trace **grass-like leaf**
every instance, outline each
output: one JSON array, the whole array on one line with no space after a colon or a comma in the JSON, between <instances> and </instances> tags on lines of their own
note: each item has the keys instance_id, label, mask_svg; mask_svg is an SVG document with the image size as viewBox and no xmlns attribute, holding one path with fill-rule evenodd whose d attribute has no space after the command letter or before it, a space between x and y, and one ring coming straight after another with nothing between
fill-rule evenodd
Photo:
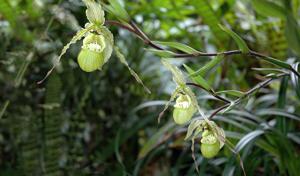
<instances>
[{"instance_id":1,"label":"grass-like leaf","mask_svg":"<svg viewBox=\"0 0 300 176\"><path fill-rule=\"evenodd\" d=\"M153 149L160 143L162 138L163 138L165 133L167 132L172 133L176 128L174 127L176 127L175 123L167 123L166 125L161 128L153 135L152 136L146 143L142 148L139 153L138 156L138 158L142 158L144 157Z\"/></svg>"},{"instance_id":2,"label":"grass-like leaf","mask_svg":"<svg viewBox=\"0 0 300 176\"><path fill-rule=\"evenodd\" d=\"M210 85L208 83L201 75L198 75L195 77L190 78L196 83L198 84L206 90L209 91L213 90L212 89ZM190 75L194 73L195 73L195 71L186 65L184 63L184 66L187 71Z\"/></svg>"},{"instance_id":3,"label":"grass-like leaf","mask_svg":"<svg viewBox=\"0 0 300 176\"><path fill-rule=\"evenodd\" d=\"M225 28L227 27L221 25L220 23L219 26L223 31L224 31L230 35L234 40L238 46L239 48L242 52L243 53L249 53L250 50L244 40L238 35L234 32L228 28Z\"/></svg>"},{"instance_id":4,"label":"grass-like leaf","mask_svg":"<svg viewBox=\"0 0 300 176\"><path fill-rule=\"evenodd\" d=\"M255 11L264 16L269 17L269 16L274 17L280 18L284 20L286 19L286 13L284 8L270 1L266 0L252 0L252 4L255 10Z\"/></svg>"},{"instance_id":5,"label":"grass-like leaf","mask_svg":"<svg viewBox=\"0 0 300 176\"><path fill-rule=\"evenodd\" d=\"M200 52L195 49L187 45L181 43L175 42L166 42L158 41L154 41L154 43L161 45L167 46L173 48L174 48L189 54L196 54Z\"/></svg>"},{"instance_id":6,"label":"grass-like leaf","mask_svg":"<svg viewBox=\"0 0 300 176\"><path fill-rule=\"evenodd\" d=\"M151 49L146 49L146 50L155 54L163 58L170 58L174 56L176 54L173 52L165 50Z\"/></svg>"},{"instance_id":7,"label":"grass-like leaf","mask_svg":"<svg viewBox=\"0 0 300 176\"><path fill-rule=\"evenodd\" d=\"M243 92L236 90L226 90L222 91L215 92L218 94L226 94L238 97L244 96L244 92Z\"/></svg>"},{"instance_id":8,"label":"grass-like leaf","mask_svg":"<svg viewBox=\"0 0 300 176\"><path fill-rule=\"evenodd\" d=\"M195 77L199 75L203 76L214 67L222 61L224 57L220 55L218 55L198 70L188 76L193 77Z\"/></svg>"}]
</instances>

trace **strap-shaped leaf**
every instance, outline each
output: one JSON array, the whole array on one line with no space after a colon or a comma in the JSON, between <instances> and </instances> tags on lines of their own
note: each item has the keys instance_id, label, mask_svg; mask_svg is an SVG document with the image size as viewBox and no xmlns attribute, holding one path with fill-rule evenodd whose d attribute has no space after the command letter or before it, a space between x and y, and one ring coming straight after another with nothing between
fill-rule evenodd
<instances>
[{"instance_id":1,"label":"strap-shaped leaf","mask_svg":"<svg viewBox=\"0 0 300 176\"><path fill-rule=\"evenodd\" d=\"M154 41L155 44L162 45L177 49L186 53L191 54L196 54L200 52L191 47L181 43L175 42L166 42L158 41Z\"/></svg>"},{"instance_id":2,"label":"strap-shaped leaf","mask_svg":"<svg viewBox=\"0 0 300 176\"><path fill-rule=\"evenodd\" d=\"M234 32L228 28L226 28L226 27L219 24L219 27L224 31L230 35L234 40L238 46L239 48L242 52L243 53L249 53L250 50L244 40Z\"/></svg>"},{"instance_id":3,"label":"strap-shaped leaf","mask_svg":"<svg viewBox=\"0 0 300 176\"><path fill-rule=\"evenodd\" d=\"M262 130L256 130L254 131L253 131L244 136L238 143L235 148L235 150L239 152L240 151L250 142L251 142L261 135L265 134L264 133L264 131Z\"/></svg>"},{"instance_id":4,"label":"strap-shaped leaf","mask_svg":"<svg viewBox=\"0 0 300 176\"><path fill-rule=\"evenodd\" d=\"M291 81L297 96L300 101L300 79L296 74L292 73L291 74ZM300 62L298 62L292 65L292 67L293 67L295 71L299 72L300 68Z\"/></svg>"},{"instance_id":5,"label":"strap-shaped leaf","mask_svg":"<svg viewBox=\"0 0 300 176\"><path fill-rule=\"evenodd\" d=\"M206 90L209 91L213 89L211 87L206 80L200 75L198 75L195 77L190 78L196 83L198 84ZM194 73L195 73L195 71L186 65L184 63L184 66L190 75Z\"/></svg>"},{"instance_id":6,"label":"strap-shaped leaf","mask_svg":"<svg viewBox=\"0 0 300 176\"><path fill-rule=\"evenodd\" d=\"M260 57L261 59L266 61L270 63L279 67L284 68L290 70L292 70L293 69L290 64L287 63L271 57L267 56L262 56L264 57Z\"/></svg>"},{"instance_id":7,"label":"strap-shaped leaf","mask_svg":"<svg viewBox=\"0 0 300 176\"><path fill-rule=\"evenodd\" d=\"M287 40L288 43L290 48L299 55L300 55L300 28L297 21L290 12L289 14L288 12L287 17L286 25L287 27L285 29L285 33Z\"/></svg>"},{"instance_id":8,"label":"strap-shaped leaf","mask_svg":"<svg viewBox=\"0 0 300 176\"><path fill-rule=\"evenodd\" d=\"M194 77L199 76L197 75L203 76L209 71L223 60L224 56L220 55L219 55L215 57L204 66L202 67L198 70L191 74L190 73L190 77Z\"/></svg>"},{"instance_id":9,"label":"strap-shaped leaf","mask_svg":"<svg viewBox=\"0 0 300 176\"><path fill-rule=\"evenodd\" d=\"M146 50L151 52L161 57L166 58L171 58L176 54L173 52L165 50L151 49L146 49Z\"/></svg>"},{"instance_id":10,"label":"strap-shaped leaf","mask_svg":"<svg viewBox=\"0 0 300 176\"><path fill-rule=\"evenodd\" d=\"M115 15L119 20L126 23L130 21L130 17L124 7L123 8L121 4L120 4L118 0L108 0L110 4L111 5L104 5L105 9L110 13Z\"/></svg>"},{"instance_id":11,"label":"strap-shaped leaf","mask_svg":"<svg viewBox=\"0 0 300 176\"><path fill-rule=\"evenodd\" d=\"M142 158L144 157L153 149L159 144L164 136L165 133L167 132L171 133L176 129L176 125L173 123L167 123L166 125L161 128L153 135L152 136L145 144L139 152L138 157L138 158Z\"/></svg>"},{"instance_id":12,"label":"strap-shaped leaf","mask_svg":"<svg viewBox=\"0 0 300 176\"><path fill-rule=\"evenodd\" d=\"M244 96L244 92L239 91L235 90L226 90L217 92L215 93L219 94L226 94L238 97Z\"/></svg>"},{"instance_id":13,"label":"strap-shaped leaf","mask_svg":"<svg viewBox=\"0 0 300 176\"><path fill-rule=\"evenodd\" d=\"M6 100L2 107L1 111L0 112L0 120L1 120L6 111L7 107L9 106L10 102L9 100Z\"/></svg>"},{"instance_id":14,"label":"strap-shaped leaf","mask_svg":"<svg viewBox=\"0 0 300 176\"><path fill-rule=\"evenodd\" d=\"M227 41L228 38L226 34L222 32L222 31L218 26L218 25L220 22L218 16L211 6L209 0L190 0L188 1L194 8L195 6L195 12L200 16L204 23L208 25L215 37L215 38L218 42L218 44L223 45L224 45L223 41Z\"/></svg>"},{"instance_id":15,"label":"strap-shaped leaf","mask_svg":"<svg viewBox=\"0 0 300 176\"><path fill-rule=\"evenodd\" d=\"M136 80L136 81L142 85L146 91L146 92L150 94L151 92L144 84L140 78L139 77L137 73L132 69L131 68L127 62L124 55L121 53L119 48L115 46L114 48L116 53L116 56L120 59L121 63L125 65L127 67L131 74Z\"/></svg>"},{"instance_id":16,"label":"strap-shaped leaf","mask_svg":"<svg viewBox=\"0 0 300 176\"><path fill-rule=\"evenodd\" d=\"M73 37L69 43L64 46L61 52L61 53L56 60L53 66L47 73L45 77L40 81L39 80L38 84L44 83L42 82L47 79L56 67L59 64L62 57L67 51L70 47L71 45L75 43L79 40L81 40L82 37L88 32L94 28L94 25L91 25L86 28L82 29L77 32L75 36L73 36Z\"/></svg>"},{"instance_id":17,"label":"strap-shaped leaf","mask_svg":"<svg viewBox=\"0 0 300 176\"><path fill-rule=\"evenodd\" d=\"M286 13L284 8L270 1L266 0L252 0L252 4L256 12L260 14L261 15L268 17L268 16L281 18L281 19L285 20L286 18Z\"/></svg>"}]
</instances>

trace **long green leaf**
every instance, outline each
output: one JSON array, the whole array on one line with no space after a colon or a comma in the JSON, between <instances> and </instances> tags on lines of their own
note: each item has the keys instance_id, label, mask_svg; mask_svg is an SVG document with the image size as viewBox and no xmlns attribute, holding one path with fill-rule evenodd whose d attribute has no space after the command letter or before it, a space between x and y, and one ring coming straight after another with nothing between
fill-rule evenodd
<instances>
[{"instance_id":1,"label":"long green leaf","mask_svg":"<svg viewBox=\"0 0 300 176\"><path fill-rule=\"evenodd\" d=\"M298 121L300 121L300 116L296 114L289 113L279 109L273 108L268 108L261 110L257 111L257 115L266 116L271 115L280 116L292 119Z\"/></svg>"},{"instance_id":2,"label":"long green leaf","mask_svg":"<svg viewBox=\"0 0 300 176\"><path fill-rule=\"evenodd\" d=\"M252 0L252 4L256 12L260 14L261 15L268 17L268 16L280 18L284 20L285 20L286 16L286 13L284 8L270 1L266 0Z\"/></svg>"},{"instance_id":3,"label":"long green leaf","mask_svg":"<svg viewBox=\"0 0 300 176\"><path fill-rule=\"evenodd\" d=\"M265 133L264 132L263 130L256 130L254 131L253 131L249 133L241 139L238 143L235 148L236 151L241 151L242 149L256 138Z\"/></svg>"},{"instance_id":4,"label":"long green leaf","mask_svg":"<svg viewBox=\"0 0 300 176\"><path fill-rule=\"evenodd\" d=\"M219 91L215 93L220 94L226 94L238 97L240 97L244 95L244 92L239 91L235 90L225 90L223 91Z\"/></svg>"},{"instance_id":5,"label":"long green leaf","mask_svg":"<svg viewBox=\"0 0 300 176\"><path fill-rule=\"evenodd\" d=\"M176 54L170 51L163 50L153 49L145 49L148 51L152 52L157 55L164 58L171 58Z\"/></svg>"},{"instance_id":6,"label":"long green leaf","mask_svg":"<svg viewBox=\"0 0 300 176\"><path fill-rule=\"evenodd\" d=\"M228 38L222 31L218 26L218 25L220 22L220 21L216 13L211 6L208 0L191 0L189 1L194 8L195 6L195 11L204 22L206 24L207 24L214 35L216 40L217 40L219 45L224 45L224 43L222 43L228 39Z\"/></svg>"},{"instance_id":7,"label":"long green leaf","mask_svg":"<svg viewBox=\"0 0 300 176\"><path fill-rule=\"evenodd\" d=\"M6 100L0 112L0 118L1 120L6 110L10 103L10 101L8 100Z\"/></svg>"},{"instance_id":8,"label":"long green leaf","mask_svg":"<svg viewBox=\"0 0 300 176\"><path fill-rule=\"evenodd\" d=\"M208 83L201 75L198 75L195 77L190 78L196 83L198 84L206 90L209 91L213 90L212 89L210 85ZM184 66L190 75L194 73L195 73L195 71L186 65L184 63Z\"/></svg>"},{"instance_id":9,"label":"long green leaf","mask_svg":"<svg viewBox=\"0 0 300 176\"><path fill-rule=\"evenodd\" d=\"M121 4L120 4L118 0L108 0L110 4L110 6L106 6L107 9L109 9L109 11L117 17L120 21L125 22L126 22L126 23L130 21L130 18L127 12L124 7L123 8Z\"/></svg>"},{"instance_id":10,"label":"long green leaf","mask_svg":"<svg viewBox=\"0 0 300 176\"><path fill-rule=\"evenodd\" d=\"M189 75L192 77L199 76L197 75L203 76L214 67L222 61L224 57L220 55L217 56L207 63L206 65L202 67L198 70L191 74Z\"/></svg>"},{"instance_id":11,"label":"long green leaf","mask_svg":"<svg viewBox=\"0 0 300 176\"><path fill-rule=\"evenodd\" d=\"M176 125L173 123L169 123L167 124L161 128L153 135L152 136L146 143L142 148L140 151L138 155L138 158L142 158L144 157L153 149L160 143L162 138L164 137L164 133L168 132L172 133L176 128L175 129Z\"/></svg>"},{"instance_id":12,"label":"long green leaf","mask_svg":"<svg viewBox=\"0 0 300 176\"><path fill-rule=\"evenodd\" d=\"M263 56L265 57L260 57L261 59L266 61L279 67L289 69L287 70L291 70L292 68L290 64L289 66L289 64L279 60L273 58L268 56Z\"/></svg>"},{"instance_id":13,"label":"long green leaf","mask_svg":"<svg viewBox=\"0 0 300 176\"><path fill-rule=\"evenodd\" d=\"M200 52L191 47L181 43L175 42L166 42L158 41L154 41L154 43L161 45L162 45L174 48L189 54L193 54L198 53Z\"/></svg>"},{"instance_id":14,"label":"long green leaf","mask_svg":"<svg viewBox=\"0 0 300 176\"><path fill-rule=\"evenodd\" d=\"M219 24L219 27L224 31L230 35L234 40L238 46L239 48L242 52L243 53L249 53L250 50L244 40L234 32L228 28L226 28L226 27Z\"/></svg>"},{"instance_id":15,"label":"long green leaf","mask_svg":"<svg viewBox=\"0 0 300 176\"><path fill-rule=\"evenodd\" d=\"M300 28L298 24L296 19L294 18L292 14L288 13L290 14L287 14L287 19L286 24L285 33L289 47L295 52L299 55L300 55Z\"/></svg>"}]
</instances>

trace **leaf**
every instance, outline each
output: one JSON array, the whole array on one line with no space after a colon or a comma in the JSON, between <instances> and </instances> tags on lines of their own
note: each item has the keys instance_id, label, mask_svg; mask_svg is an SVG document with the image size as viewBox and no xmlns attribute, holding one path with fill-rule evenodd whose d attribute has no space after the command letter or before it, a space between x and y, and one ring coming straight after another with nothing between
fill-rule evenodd
<instances>
[{"instance_id":1,"label":"leaf","mask_svg":"<svg viewBox=\"0 0 300 176\"><path fill-rule=\"evenodd\" d=\"M292 119L298 121L300 121L300 116L298 116L298 115L286 112L279 109L273 108L267 108L259 111L257 111L257 115L263 116L267 116L271 115L280 116Z\"/></svg>"},{"instance_id":2,"label":"leaf","mask_svg":"<svg viewBox=\"0 0 300 176\"><path fill-rule=\"evenodd\" d=\"M197 75L203 76L214 67L222 61L224 57L220 55L217 56L210 61L204 66L200 68L200 69L189 75L190 77L194 77L199 76Z\"/></svg>"},{"instance_id":3,"label":"leaf","mask_svg":"<svg viewBox=\"0 0 300 176\"><path fill-rule=\"evenodd\" d=\"M191 3L192 6L195 7L195 11L203 20L205 24L207 24L214 35L216 40L217 40L219 45L224 45L223 41L227 41L228 37L222 32L218 26L218 25L220 22L220 21L216 13L211 6L208 0L190 0L187 2Z\"/></svg>"},{"instance_id":4,"label":"leaf","mask_svg":"<svg viewBox=\"0 0 300 176\"><path fill-rule=\"evenodd\" d=\"M19 9L21 8L14 6L13 8L12 3L14 3L14 2L7 0L2 0L0 4L0 14L9 22L9 26L10 24L12 30L14 30L14 35L15 35L23 40L27 42L32 42L32 41L34 37L33 33L29 31L25 25L24 25L23 21L19 20L18 17L22 16L23 12L24 9Z\"/></svg>"},{"instance_id":5,"label":"leaf","mask_svg":"<svg viewBox=\"0 0 300 176\"><path fill-rule=\"evenodd\" d=\"M289 69L287 70L292 70L291 65L288 65L290 64L284 62L277 59L275 59L271 57L267 56L262 56L264 57L260 57L261 59L266 61L279 67Z\"/></svg>"},{"instance_id":6,"label":"leaf","mask_svg":"<svg viewBox=\"0 0 300 176\"><path fill-rule=\"evenodd\" d=\"M88 32L94 28L94 25L90 25L89 27L82 29L77 32L75 36L73 36L73 37L69 43L64 46L59 56L56 60L54 64L53 63L53 67L49 70L44 78L40 81L37 83L39 84L43 83L50 75L56 67L59 64L62 57L67 51L71 45L75 43L79 40Z\"/></svg>"},{"instance_id":7,"label":"leaf","mask_svg":"<svg viewBox=\"0 0 300 176\"><path fill-rule=\"evenodd\" d=\"M278 73L276 72L282 73L286 73L286 71L282 69L274 68L252 68L252 70L266 72L275 72Z\"/></svg>"},{"instance_id":8,"label":"leaf","mask_svg":"<svg viewBox=\"0 0 300 176\"><path fill-rule=\"evenodd\" d=\"M277 108L284 109L286 105L287 94L287 90L289 81L289 77L283 77L281 80L280 88L279 90L277 104ZM283 118L281 118L280 116L276 118L276 126L283 134L287 134L287 119Z\"/></svg>"},{"instance_id":9,"label":"leaf","mask_svg":"<svg viewBox=\"0 0 300 176\"><path fill-rule=\"evenodd\" d=\"M8 100L6 100L0 112L0 119L2 119L3 115L4 115L6 110L10 103L10 101Z\"/></svg>"},{"instance_id":10,"label":"leaf","mask_svg":"<svg viewBox=\"0 0 300 176\"><path fill-rule=\"evenodd\" d=\"M176 53L169 51L165 50L151 49L146 49L146 50L151 52L161 57L166 58L172 58Z\"/></svg>"},{"instance_id":11,"label":"leaf","mask_svg":"<svg viewBox=\"0 0 300 176\"><path fill-rule=\"evenodd\" d=\"M261 15L268 17L268 16L280 18L284 20L286 19L286 12L284 8L270 1L266 0L252 0L252 6L254 7L255 11Z\"/></svg>"},{"instance_id":12,"label":"leaf","mask_svg":"<svg viewBox=\"0 0 300 176\"><path fill-rule=\"evenodd\" d=\"M159 144L164 136L164 133L168 132L171 133L177 128L174 127L176 127L175 123L167 123L166 125L161 128L153 135L152 136L145 144L139 152L138 157L138 158L142 158L144 157L153 149Z\"/></svg>"},{"instance_id":13,"label":"leaf","mask_svg":"<svg viewBox=\"0 0 300 176\"><path fill-rule=\"evenodd\" d=\"M300 53L300 31L299 26L296 19L294 18L292 14L289 13L287 16L286 26L285 31L285 33L289 47L295 52L299 55Z\"/></svg>"},{"instance_id":14,"label":"leaf","mask_svg":"<svg viewBox=\"0 0 300 176\"><path fill-rule=\"evenodd\" d=\"M236 103L232 101L231 103L230 101L230 105L225 109L221 111L221 114L223 114L233 109L236 104Z\"/></svg>"},{"instance_id":15,"label":"leaf","mask_svg":"<svg viewBox=\"0 0 300 176\"><path fill-rule=\"evenodd\" d=\"M115 15L119 20L126 23L130 21L130 17L124 7L120 4L118 0L108 0L110 4L111 5L105 5L106 9L111 13Z\"/></svg>"},{"instance_id":16,"label":"leaf","mask_svg":"<svg viewBox=\"0 0 300 176\"><path fill-rule=\"evenodd\" d=\"M31 51L23 62L21 68L19 70L15 79L15 87L19 87L22 81L26 71L27 70L30 63L31 63L33 56L34 58L34 53L32 52Z\"/></svg>"},{"instance_id":17,"label":"leaf","mask_svg":"<svg viewBox=\"0 0 300 176\"><path fill-rule=\"evenodd\" d=\"M291 81L297 96L300 101L300 79L296 74L292 72L291 75ZM292 67L293 67L295 71L299 72L300 62L298 62L292 65Z\"/></svg>"},{"instance_id":18,"label":"leaf","mask_svg":"<svg viewBox=\"0 0 300 176\"><path fill-rule=\"evenodd\" d=\"M230 35L234 40L238 46L239 48L244 54L249 53L250 50L244 40L240 37L234 32L228 28L225 28L227 27L221 25L220 23L219 26L223 31L224 31Z\"/></svg>"},{"instance_id":19,"label":"leaf","mask_svg":"<svg viewBox=\"0 0 300 176\"><path fill-rule=\"evenodd\" d=\"M208 83L201 75L198 75L195 77L190 78L196 83L198 84L206 90L209 91L213 90L212 89L210 85ZM196 73L195 72L195 71L191 69L191 68L184 64L184 66L188 72L190 74Z\"/></svg>"},{"instance_id":20,"label":"leaf","mask_svg":"<svg viewBox=\"0 0 300 176\"><path fill-rule=\"evenodd\" d=\"M239 91L235 90L226 90L222 91L215 92L218 94L226 94L238 97L244 96L244 92Z\"/></svg>"},{"instance_id":21,"label":"leaf","mask_svg":"<svg viewBox=\"0 0 300 176\"><path fill-rule=\"evenodd\" d=\"M122 168L123 172L123 175L126 175L127 171L126 173L126 168L123 162L123 160L120 154L119 150L119 146L121 135L122 129L120 128L117 133L117 135L115 139L114 150L116 158L118 162Z\"/></svg>"},{"instance_id":22,"label":"leaf","mask_svg":"<svg viewBox=\"0 0 300 176\"><path fill-rule=\"evenodd\" d=\"M181 43L175 42L168 42L154 41L154 43L159 45L163 45L174 48L189 54L196 54L200 52L191 47Z\"/></svg>"},{"instance_id":23,"label":"leaf","mask_svg":"<svg viewBox=\"0 0 300 176\"><path fill-rule=\"evenodd\" d=\"M235 148L235 150L239 152L240 151L247 145L251 142L256 138L261 135L265 133L264 132L263 130L256 130L254 131L253 131L244 136L238 143Z\"/></svg>"},{"instance_id":24,"label":"leaf","mask_svg":"<svg viewBox=\"0 0 300 176\"><path fill-rule=\"evenodd\" d=\"M117 56L120 60L122 64L123 64L127 67L131 74L136 80L138 83L142 85L147 93L151 94L151 91L145 86L143 82L139 77L137 73L132 69L131 68L127 62L124 55L121 53L119 48L115 46L114 48Z\"/></svg>"}]
</instances>

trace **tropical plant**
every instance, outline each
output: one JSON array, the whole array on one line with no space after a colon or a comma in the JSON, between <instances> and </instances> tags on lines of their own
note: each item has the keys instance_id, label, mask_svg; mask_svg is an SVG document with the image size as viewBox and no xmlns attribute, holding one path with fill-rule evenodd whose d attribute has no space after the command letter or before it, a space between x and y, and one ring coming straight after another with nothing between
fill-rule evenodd
<instances>
[{"instance_id":1,"label":"tropical plant","mask_svg":"<svg viewBox=\"0 0 300 176\"><path fill-rule=\"evenodd\" d=\"M0 76L3 92L0 115L1 132L0 175L164 175L208 175L296 175L300 167L299 146L300 78L299 65L300 45L299 16L300 3L296 0L276 0L184 1L147 1L143 0L126 2L115 0L101 1L87 0L70 2L12 1L5 1L0 4L0 13L3 18L0 30L3 43L0 50L4 53L1 59L2 70ZM45 60L54 60L52 68L42 77L49 65ZM56 54L62 43L67 43L58 57ZM130 74L143 86L136 85L132 80ZM71 58L77 58L77 63L71 59L61 59L65 55ZM77 31L73 38L69 35L70 31ZM115 58L129 70L128 74ZM84 37L82 46L75 45ZM174 106L172 114L168 110L168 106ZM82 8L83 3L86 7L86 13ZM165 106L160 114L160 106ZM169 101L163 101L169 96Z\"/></svg>"}]
</instances>

